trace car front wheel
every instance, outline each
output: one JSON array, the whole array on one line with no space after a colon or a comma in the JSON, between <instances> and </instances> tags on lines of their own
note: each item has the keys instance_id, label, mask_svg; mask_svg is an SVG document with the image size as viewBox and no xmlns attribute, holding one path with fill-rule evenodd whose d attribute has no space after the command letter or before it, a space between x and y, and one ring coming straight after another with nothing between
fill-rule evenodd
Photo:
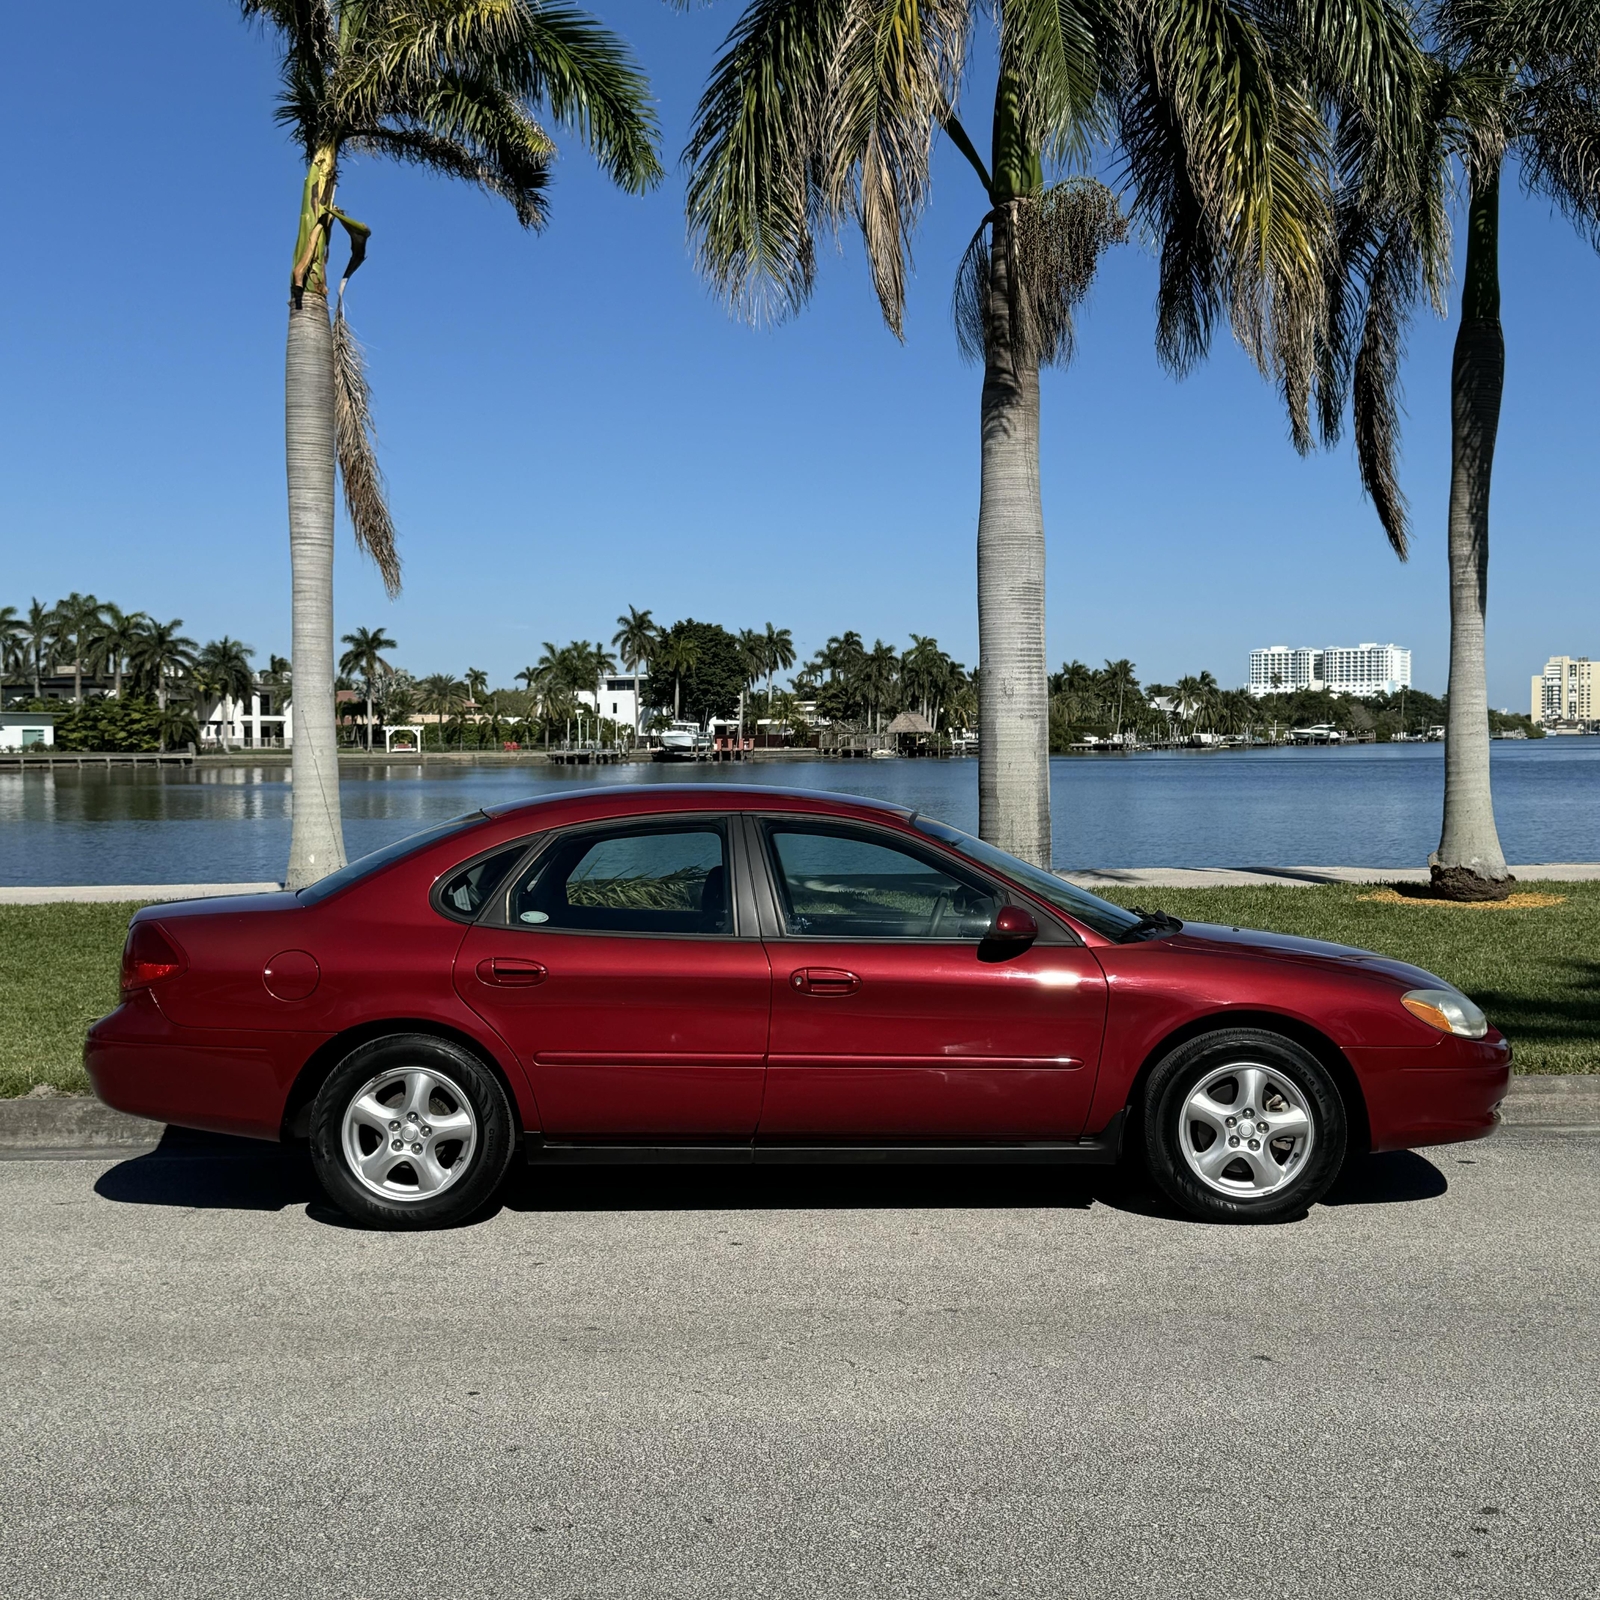
<instances>
[{"instance_id":1,"label":"car front wheel","mask_svg":"<svg viewBox=\"0 0 1600 1600\"><path fill-rule=\"evenodd\" d=\"M396 1035L375 1040L356 1049L335 1068L316 1096L311 1114L311 1155L320 1182L333 1203L360 1220L389 1228L429 1228L459 1223L487 1204L499 1187L513 1153L514 1131L510 1105L499 1081L476 1057L452 1043L424 1035Z\"/></svg>"},{"instance_id":2,"label":"car front wheel","mask_svg":"<svg viewBox=\"0 0 1600 1600\"><path fill-rule=\"evenodd\" d=\"M1234 1222L1271 1222L1302 1214L1326 1193L1340 1171L1347 1145L1347 1117L1339 1091L1327 1069L1309 1052L1287 1038L1263 1030L1235 1029L1200 1036L1176 1048L1154 1068L1144 1100L1144 1143L1152 1180L1182 1209L1203 1219Z\"/></svg>"}]
</instances>

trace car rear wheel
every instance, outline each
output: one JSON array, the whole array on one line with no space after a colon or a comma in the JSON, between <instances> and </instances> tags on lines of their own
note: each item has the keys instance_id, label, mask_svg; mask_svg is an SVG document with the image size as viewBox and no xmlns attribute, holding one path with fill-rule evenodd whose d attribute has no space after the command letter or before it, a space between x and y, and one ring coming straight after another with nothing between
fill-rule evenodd
<instances>
[{"instance_id":1,"label":"car rear wheel","mask_svg":"<svg viewBox=\"0 0 1600 1600\"><path fill-rule=\"evenodd\" d=\"M1143 1132L1147 1161L1153 1181L1182 1209L1203 1219L1236 1222L1271 1222L1302 1214L1328 1190L1340 1171L1347 1144L1347 1117L1339 1091L1327 1069L1309 1052L1288 1038L1261 1030L1235 1029L1200 1036L1178 1047L1157 1065L1146 1088Z\"/></svg>"},{"instance_id":2,"label":"car rear wheel","mask_svg":"<svg viewBox=\"0 0 1600 1600\"><path fill-rule=\"evenodd\" d=\"M428 1228L459 1223L487 1204L502 1183L514 1146L511 1108L500 1082L476 1057L452 1043L424 1035L394 1035L360 1046L336 1067L313 1101L310 1148L319 1180L332 1202L358 1219L390 1228Z\"/></svg>"}]
</instances>

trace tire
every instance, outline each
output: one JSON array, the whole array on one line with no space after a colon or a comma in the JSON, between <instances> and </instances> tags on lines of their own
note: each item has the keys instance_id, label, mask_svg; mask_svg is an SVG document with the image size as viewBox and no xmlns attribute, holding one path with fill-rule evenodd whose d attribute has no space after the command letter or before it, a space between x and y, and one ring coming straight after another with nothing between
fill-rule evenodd
<instances>
[{"instance_id":1,"label":"tire","mask_svg":"<svg viewBox=\"0 0 1600 1600\"><path fill-rule=\"evenodd\" d=\"M1154 1068L1144 1094L1142 1128L1146 1165L1155 1184L1186 1213L1205 1220L1239 1223L1269 1223L1303 1215L1334 1183L1346 1155L1348 1120L1343 1100L1328 1070L1303 1047L1280 1035L1256 1029L1234 1029L1204 1034L1177 1047Z\"/></svg>"},{"instance_id":2,"label":"tire","mask_svg":"<svg viewBox=\"0 0 1600 1600\"><path fill-rule=\"evenodd\" d=\"M501 1185L514 1150L515 1132L511 1107L499 1080L477 1057L455 1044L428 1035L390 1035L360 1046L338 1064L315 1096L310 1117L310 1150L319 1181L331 1201L357 1220L390 1229L422 1229L460 1224L490 1202Z\"/></svg>"}]
</instances>

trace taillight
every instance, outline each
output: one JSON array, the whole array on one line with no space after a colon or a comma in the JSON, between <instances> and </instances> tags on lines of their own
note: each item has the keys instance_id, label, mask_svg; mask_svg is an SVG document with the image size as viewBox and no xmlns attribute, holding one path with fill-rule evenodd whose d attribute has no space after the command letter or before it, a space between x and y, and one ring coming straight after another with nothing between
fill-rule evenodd
<instances>
[{"instance_id":1,"label":"taillight","mask_svg":"<svg viewBox=\"0 0 1600 1600\"><path fill-rule=\"evenodd\" d=\"M132 925L124 948L121 975L121 989L125 995L174 977L185 970L186 960L180 949L155 923L143 922Z\"/></svg>"}]
</instances>

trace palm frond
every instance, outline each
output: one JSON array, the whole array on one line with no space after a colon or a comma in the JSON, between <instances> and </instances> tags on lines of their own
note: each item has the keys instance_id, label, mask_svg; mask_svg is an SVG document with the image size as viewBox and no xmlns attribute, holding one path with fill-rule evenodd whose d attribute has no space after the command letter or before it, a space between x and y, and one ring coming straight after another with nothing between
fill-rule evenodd
<instances>
[{"instance_id":1,"label":"palm frond","mask_svg":"<svg viewBox=\"0 0 1600 1600\"><path fill-rule=\"evenodd\" d=\"M859 223L884 319L895 334L902 337L906 275L910 264L911 235L926 199L933 136L958 89L970 0L849 0L830 66L824 97L826 117L819 131L824 158L824 185L830 215L853 211Z\"/></svg>"},{"instance_id":2,"label":"palm frond","mask_svg":"<svg viewBox=\"0 0 1600 1600\"><path fill-rule=\"evenodd\" d=\"M622 40L583 13L567 5L523 0L407 0L370 9L362 36L342 64L335 98L350 129L371 130L396 115L430 126L425 109L441 81L478 82L518 102L530 123L539 104L577 133L613 181L629 192L643 192L664 175L655 149L658 127L645 78ZM457 130L440 125L431 130L449 136Z\"/></svg>"},{"instance_id":3,"label":"palm frond","mask_svg":"<svg viewBox=\"0 0 1600 1600\"><path fill-rule=\"evenodd\" d=\"M733 308L756 323L790 314L804 304L815 278L815 227L828 216L820 179L821 129L829 70L845 18L847 0L752 0L729 35L698 106L684 158L690 169L687 199L689 229L699 269Z\"/></svg>"},{"instance_id":4,"label":"palm frond","mask_svg":"<svg viewBox=\"0 0 1600 1600\"><path fill-rule=\"evenodd\" d=\"M1001 68L1021 88L1023 117L1029 127L1040 132L1044 159L1059 165L1085 160L1094 142L1109 133L1114 68L1122 31L1122 17L1114 0L1009 0L1002 9Z\"/></svg>"},{"instance_id":5,"label":"palm frond","mask_svg":"<svg viewBox=\"0 0 1600 1600\"><path fill-rule=\"evenodd\" d=\"M1600 86L1575 74L1559 72L1526 89L1521 102L1525 132L1517 144L1525 186L1548 197L1600 248Z\"/></svg>"},{"instance_id":6,"label":"palm frond","mask_svg":"<svg viewBox=\"0 0 1600 1600\"><path fill-rule=\"evenodd\" d=\"M358 545L375 561L391 599L398 595L401 587L401 565L384 483L377 459L370 396L363 356L340 306L333 322L336 453L345 502Z\"/></svg>"},{"instance_id":7,"label":"palm frond","mask_svg":"<svg viewBox=\"0 0 1600 1600\"><path fill-rule=\"evenodd\" d=\"M1236 0L1132 0L1136 89L1124 96L1122 110L1129 174L1136 184L1135 218L1178 249L1170 273L1163 262L1158 347L1167 363L1182 372L1205 351L1214 318L1224 306L1236 337L1262 371L1278 379L1297 448L1310 448L1309 405L1324 307L1327 258L1334 248L1325 127L1307 86L1290 73L1276 74L1269 42L1248 8Z\"/></svg>"}]
</instances>

